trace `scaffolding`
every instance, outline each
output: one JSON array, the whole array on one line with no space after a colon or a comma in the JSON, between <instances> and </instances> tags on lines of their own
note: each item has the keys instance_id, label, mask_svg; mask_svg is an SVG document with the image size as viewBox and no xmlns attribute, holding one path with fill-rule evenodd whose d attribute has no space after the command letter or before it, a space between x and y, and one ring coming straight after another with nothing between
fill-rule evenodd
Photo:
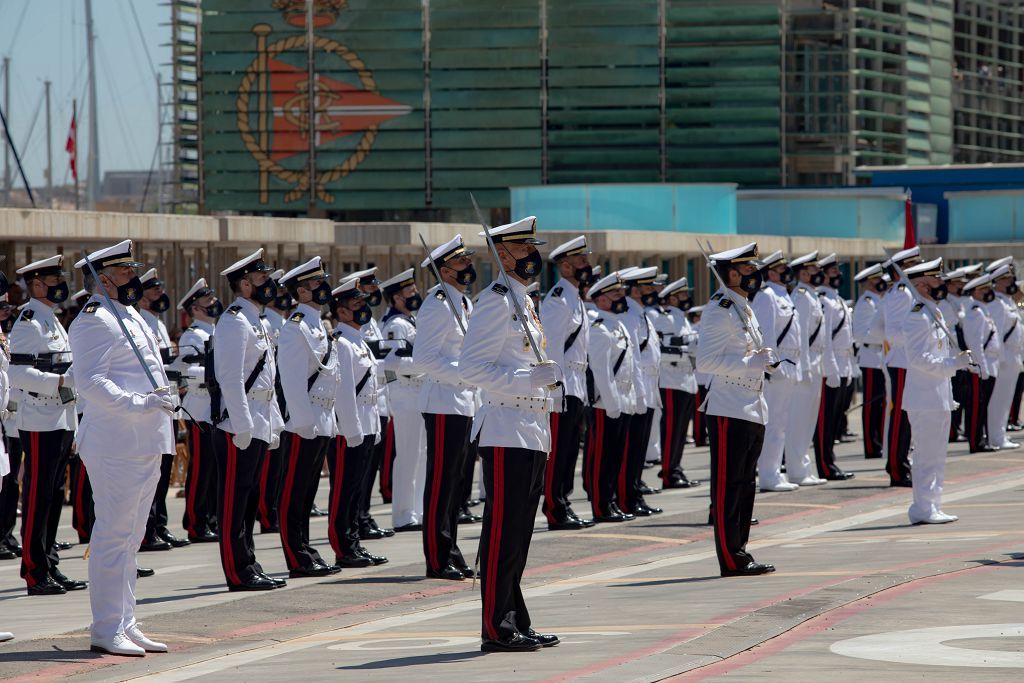
<instances>
[{"instance_id":1,"label":"scaffolding","mask_svg":"<svg viewBox=\"0 0 1024 683\"><path fill-rule=\"evenodd\" d=\"M165 5L170 8L171 58L172 79L166 96L162 96L161 129L162 148L160 152L160 178L164 186L161 195L162 210L171 213L195 214L201 212L202 194L200 115L201 79L199 50L201 13L200 0L172 0Z\"/></svg>"}]
</instances>

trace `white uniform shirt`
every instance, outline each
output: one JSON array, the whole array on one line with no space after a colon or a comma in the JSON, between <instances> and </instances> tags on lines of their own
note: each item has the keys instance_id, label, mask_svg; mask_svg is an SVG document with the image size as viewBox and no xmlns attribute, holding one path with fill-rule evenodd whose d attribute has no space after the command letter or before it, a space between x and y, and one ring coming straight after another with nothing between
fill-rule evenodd
<instances>
[{"instance_id":1,"label":"white uniform shirt","mask_svg":"<svg viewBox=\"0 0 1024 683\"><path fill-rule=\"evenodd\" d=\"M996 291L996 298L988 304L988 310L997 328L997 334L1002 345L1002 354L1001 363L1005 366L1021 369L1021 353L1024 348L1024 332L1015 302L1009 296Z\"/></svg>"},{"instance_id":2,"label":"white uniform shirt","mask_svg":"<svg viewBox=\"0 0 1024 683\"><path fill-rule=\"evenodd\" d=\"M753 354L762 347L763 341L757 320L746 299L727 289L720 288L704 309L700 326L700 341L697 358L697 369L709 375L708 398L703 407L706 414L740 419L764 425L767 420L767 407L763 393L764 362ZM748 332L741 319L741 314L746 316L752 332Z\"/></svg>"},{"instance_id":3,"label":"white uniform shirt","mask_svg":"<svg viewBox=\"0 0 1024 683\"><path fill-rule=\"evenodd\" d=\"M335 414L339 433L349 445L358 446L367 436L380 435L380 415L378 411L378 383L377 362L359 330L347 324L337 324L334 332L338 364L338 378L335 402Z\"/></svg>"},{"instance_id":4,"label":"white uniform shirt","mask_svg":"<svg viewBox=\"0 0 1024 683\"><path fill-rule=\"evenodd\" d=\"M9 369L9 351L7 341L2 332L0 332L0 348L0 382L0 412L5 412L10 398L10 391L8 371ZM10 471L9 459L4 439L0 439L0 478L6 476Z\"/></svg>"},{"instance_id":5,"label":"white uniform shirt","mask_svg":"<svg viewBox=\"0 0 1024 683\"><path fill-rule=\"evenodd\" d=\"M408 347L415 348L415 343L417 330L415 318L392 309L390 309L382 320L381 331L384 339L388 341L407 341ZM398 355L396 347L380 362L385 372L394 373L402 386L411 386L410 380L414 379L417 386L421 383L421 374L416 371L413 355Z\"/></svg>"},{"instance_id":6,"label":"white uniform shirt","mask_svg":"<svg viewBox=\"0 0 1024 683\"><path fill-rule=\"evenodd\" d=\"M634 381L637 387L637 395L638 413L661 406L660 393L658 389L658 378L660 373L661 355L657 334L643 306L627 296L627 311L620 316L631 336L631 341L635 350L634 359Z\"/></svg>"},{"instance_id":7,"label":"white uniform shirt","mask_svg":"<svg viewBox=\"0 0 1024 683\"><path fill-rule=\"evenodd\" d=\"M23 391L19 396L16 423L18 430L37 432L61 430L75 431L77 424L77 418L74 401L62 405L58 388L60 375L35 369L32 365L12 364L9 370L10 387ZM54 309L38 299L31 299L19 316L13 327L10 337L10 349L12 354L26 354L36 356L53 352L64 352L51 357L59 363L71 361L70 346L67 333L55 314ZM64 386L70 390L75 388L75 376L70 369L64 376Z\"/></svg>"},{"instance_id":8,"label":"white uniform shirt","mask_svg":"<svg viewBox=\"0 0 1024 683\"><path fill-rule=\"evenodd\" d=\"M168 414L161 409L144 409L144 400L154 390L116 319L120 317L158 385L164 386L168 384L157 341L148 325L137 310L114 301L112 311L99 296L93 295L72 324L69 342L75 358L72 368L77 389L87 400L88 407L76 434L77 452L99 458L110 452L148 456L174 453L174 435Z\"/></svg>"},{"instance_id":9,"label":"white uniform shirt","mask_svg":"<svg viewBox=\"0 0 1024 683\"><path fill-rule=\"evenodd\" d=\"M272 343L276 346L280 331L284 324L285 318L280 312L268 306L264 308L263 315L265 322L269 327L270 336Z\"/></svg>"},{"instance_id":10,"label":"white uniform shirt","mask_svg":"<svg viewBox=\"0 0 1024 683\"><path fill-rule=\"evenodd\" d=\"M968 347L978 367L977 372L984 379L997 376L999 364L1002 353L1001 337L985 305L977 300L971 300L966 309L963 323L964 337Z\"/></svg>"},{"instance_id":11,"label":"white uniform shirt","mask_svg":"<svg viewBox=\"0 0 1024 683\"><path fill-rule=\"evenodd\" d=\"M578 288L562 277L545 297L540 310L540 316L548 341L548 357L557 363L563 372L566 395L575 397L585 401L587 397L586 390L587 351L590 326L590 320L582 303ZM574 337L567 351L565 347L569 342L570 336Z\"/></svg>"},{"instance_id":12,"label":"white uniform shirt","mask_svg":"<svg viewBox=\"0 0 1024 683\"><path fill-rule=\"evenodd\" d=\"M904 409L908 411L951 411L957 407L953 399L950 379L956 372L954 355L956 351L951 352L949 339L925 309L926 306L938 320L945 322L941 313L933 301L923 301L912 307L904 322L902 336L908 362L903 402Z\"/></svg>"},{"instance_id":13,"label":"white uniform shirt","mask_svg":"<svg viewBox=\"0 0 1024 683\"><path fill-rule=\"evenodd\" d=\"M186 381L187 391L182 401L183 408L199 422L211 423L210 395L205 383L205 367L200 363L186 363L183 357L195 355L204 356L206 343L213 335L214 327L211 323L196 320L184 331L179 339L179 354L170 367L181 374Z\"/></svg>"},{"instance_id":14,"label":"white uniform shirt","mask_svg":"<svg viewBox=\"0 0 1024 683\"><path fill-rule=\"evenodd\" d=\"M320 319L320 308L300 303L281 329L278 338L278 369L289 415L285 428L291 432L305 431L312 427L316 436L334 437L337 431L334 413L334 403L337 390L338 374L338 360L333 343L324 329ZM311 387L308 380L315 375L315 379Z\"/></svg>"},{"instance_id":15,"label":"white uniform shirt","mask_svg":"<svg viewBox=\"0 0 1024 683\"><path fill-rule=\"evenodd\" d=\"M883 319L885 339L889 347L885 362L888 367L907 368L907 357L904 347L903 328L907 315L914 304L914 297L905 284L899 283L888 291L882 302Z\"/></svg>"},{"instance_id":16,"label":"white uniform shirt","mask_svg":"<svg viewBox=\"0 0 1024 683\"><path fill-rule=\"evenodd\" d=\"M543 357L547 345L540 320L523 284L510 279L513 289L510 293L503 284L496 282L482 292L469 324L459 363L461 380L481 388L481 406L474 418L471 439L478 439L481 447L508 447L550 453L550 420L548 415L553 406L547 388L531 388L531 368L537 361L509 295L515 296L524 310L526 322Z\"/></svg>"},{"instance_id":17,"label":"white uniform shirt","mask_svg":"<svg viewBox=\"0 0 1024 683\"><path fill-rule=\"evenodd\" d=\"M813 287L806 283L798 283L791 294L791 299L797 312L800 329L800 346L802 358L801 368L803 381L818 381L822 376L822 354L824 350L824 314L817 293Z\"/></svg>"},{"instance_id":18,"label":"white uniform shirt","mask_svg":"<svg viewBox=\"0 0 1024 683\"><path fill-rule=\"evenodd\" d=\"M772 378L794 382L800 381L802 377L802 363L800 327L799 317L795 307L785 287L776 283L768 282L759 292L750 304L759 323L765 346L773 350L778 359L789 359L793 363L781 363Z\"/></svg>"},{"instance_id":19,"label":"white uniform shirt","mask_svg":"<svg viewBox=\"0 0 1024 683\"><path fill-rule=\"evenodd\" d=\"M671 347L673 351L678 350L682 353L672 353L661 349L661 361L659 377L659 387L696 394L697 386L692 359L695 352L694 342L696 337L684 313L679 308L658 306L648 309L648 315L663 346L669 346L670 337L677 336L682 338L683 346Z\"/></svg>"},{"instance_id":20,"label":"white uniform shirt","mask_svg":"<svg viewBox=\"0 0 1024 683\"><path fill-rule=\"evenodd\" d=\"M861 294L853 310L852 319L852 330L854 342L859 346L857 357L858 364L863 368L883 369L884 365L884 322L882 312L882 299L876 292L866 291Z\"/></svg>"},{"instance_id":21,"label":"white uniform shirt","mask_svg":"<svg viewBox=\"0 0 1024 683\"><path fill-rule=\"evenodd\" d=\"M824 337L824 351L822 356L823 374L827 377L852 378L854 373L853 340L851 320L852 312L843 298L831 287L823 286L820 290L820 297L825 318L821 333Z\"/></svg>"},{"instance_id":22,"label":"white uniform shirt","mask_svg":"<svg viewBox=\"0 0 1024 683\"><path fill-rule=\"evenodd\" d=\"M389 415L387 403L387 385L383 366L379 359L377 359L378 387L378 411L380 415L385 417ZM360 330L365 341L370 342L377 342L384 338L380 326L375 318L371 318L369 322L362 326Z\"/></svg>"},{"instance_id":23,"label":"white uniform shirt","mask_svg":"<svg viewBox=\"0 0 1024 683\"><path fill-rule=\"evenodd\" d=\"M140 307L138 310L144 320L150 327L158 343L159 349L169 351L173 348L167 328L163 321L157 316L151 312ZM171 392L171 398L178 404L180 400L176 390ZM173 369L173 363L164 367L168 370Z\"/></svg>"},{"instance_id":24,"label":"white uniform shirt","mask_svg":"<svg viewBox=\"0 0 1024 683\"><path fill-rule=\"evenodd\" d=\"M216 377L222 393L222 408L227 410L228 418L217 426L232 434L250 432L253 438L265 441L273 448L277 446L283 426L283 419L275 397L276 368L274 348L255 303L238 297L218 320L214 336L215 368ZM246 381L265 353L265 363L247 395L244 389Z\"/></svg>"},{"instance_id":25,"label":"white uniform shirt","mask_svg":"<svg viewBox=\"0 0 1024 683\"><path fill-rule=\"evenodd\" d=\"M605 410L610 418L615 419L624 414L634 414L636 410L636 396L632 376L633 361L630 357L633 352L628 332L617 315L599 311L598 317L591 323L589 353L589 363L594 379L594 388L596 396L594 407Z\"/></svg>"},{"instance_id":26,"label":"white uniform shirt","mask_svg":"<svg viewBox=\"0 0 1024 683\"><path fill-rule=\"evenodd\" d=\"M463 333L453 317L439 285L430 290L417 314L418 343L414 346L413 357L415 369L424 374L425 381L420 392L420 411L429 414L455 414L472 417L476 410L476 400L474 387L463 383L459 375L459 360L463 343ZM456 298L455 308L459 313L464 325L468 322L470 308L469 299L449 286L448 291Z\"/></svg>"}]
</instances>

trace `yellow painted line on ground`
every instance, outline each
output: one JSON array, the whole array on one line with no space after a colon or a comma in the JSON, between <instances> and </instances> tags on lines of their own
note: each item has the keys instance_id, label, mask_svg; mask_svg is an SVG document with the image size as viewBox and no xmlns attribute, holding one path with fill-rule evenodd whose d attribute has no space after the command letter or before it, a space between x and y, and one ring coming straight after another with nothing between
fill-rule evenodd
<instances>
[{"instance_id":1,"label":"yellow painted line on ground","mask_svg":"<svg viewBox=\"0 0 1024 683\"><path fill-rule=\"evenodd\" d=\"M805 508L828 509L838 509L842 506L837 505L821 504L795 503L764 501L758 500L756 503L757 506L769 506L788 507Z\"/></svg>"},{"instance_id":2,"label":"yellow painted line on ground","mask_svg":"<svg viewBox=\"0 0 1024 683\"><path fill-rule=\"evenodd\" d=\"M925 541L933 539L956 539L961 538L967 540L979 538L987 538L1006 535L1017 532L1005 531L970 531L966 532L937 532L924 535L918 533L912 534L856 535L838 534L820 538L807 538L793 542L802 545L838 543L872 540L901 541L909 539L919 541Z\"/></svg>"},{"instance_id":3,"label":"yellow painted line on ground","mask_svg":"<svg viewBox=\"0 0 1024 683\"><path fill-rule=\"evenodd\" d=\"M956 508L974 508L1005 507L1015 507L1024 506L1024 502L1010 502L1006 503L955 503Z\"/></svg>"},{"instance_id":4,"label":"yellow painted line on ground","mask_svg":"<svg viewBox=\"0 0 1024 683\"><path fill-rule=\"evenodd\" d=\"M682 539L645 535L622 534L594 532L589 532L584 535L588 538L603 538L652 542L680 545L683 545L695 542L691 539Z\"/></svg>"},{"instance_id":5,"label":"yellow painted line on ground","mask_svg":"<svg viewBox=\"0 0 1024 683\"><path fill-rule=\"evenodd\" d=\"M419 632L395 631L393 632L379 632L372 635L344 635L322 636L318 634L301 638L303 642L376 641L407 639L422 639L426 640L444 638L479 637L479 631L425 631ZM610 631L625 631L629 632L646 631L677 631L685 629L697 629L710 630L720 627L722 624L692 623L668 623L664 624L614 624L577 626L571 625L545 625L546 632L599 633ZM178 642L184 638L177 637Z\"/></svg>"}]
</instances>

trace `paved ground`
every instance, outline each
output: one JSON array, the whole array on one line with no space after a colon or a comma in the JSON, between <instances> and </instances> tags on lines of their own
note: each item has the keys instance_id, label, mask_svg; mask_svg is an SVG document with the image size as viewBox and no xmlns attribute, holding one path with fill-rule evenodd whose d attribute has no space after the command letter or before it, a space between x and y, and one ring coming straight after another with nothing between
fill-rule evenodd
<instances>
[{"instance_id":1,"label":"paved ground","mask_svg":"<svg viewBox=\"0 0 1024 683\"><path fill-rule=\"evenodd\" d=\"M758 559L775 563L780 571L764 578L719 579L707 521L707 486L651 497L666 513L627 524L600 525L584 532L549 532L539 518L526 579L528 601L537 628L563 636L560 647L522 655L480 654L478 585L424 579L419 535L405 533L369 546L391 558L390 564L319 580L291 580L287 589L259 594L230 594L224 589L215 544L140 555L143 564L157 569L157 576L139 582L140 617L147 632L171 645L172 653L132 661L88 653L88 593L26 598L16 562L0 562L0 627L15 631L19 639L0 646L0 678L11 680L318 680L341 676L350 680L639 681L704 679L822 681L854 681L883 675L890 680L987 681L1019 676L1024 660L1021 512L1024 508L1024 450L967 456L964 444L954 445L947 468L946 511L962 516L958 523L938 527L907 526L908 490L889 488L880 461L866 461L854 443L840 448L841 466L859 474L851 481L789 493L759 494L751 546ZM276 536L259 536L258 555L270 573L284 576L284 563ZM688 448L685 460L690 476L707 477L707 449ZM63 554L62 568L70 577L86 577L80 546ZM459 527L467 557L475 555L479 525ZM315 541L329 557L325 520L313 520ZM180 519L181 499L173 499L171 519ZM389 521L385 507L374 510L381 523ZM58 537L73 536L69 526Z\"/></svg>"}]
</instances>

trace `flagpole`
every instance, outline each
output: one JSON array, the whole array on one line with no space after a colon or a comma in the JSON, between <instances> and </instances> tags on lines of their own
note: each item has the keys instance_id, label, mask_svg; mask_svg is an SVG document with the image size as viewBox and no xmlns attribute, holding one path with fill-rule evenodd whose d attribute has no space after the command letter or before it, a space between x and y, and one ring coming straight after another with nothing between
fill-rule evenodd
<instances>
[{"instance_id":1,"label":"flagpole","mask_svg":"<svg viewBox=\"0 0 1024 683\"><path fill-rule=\"evenodd\" d=\"M73 109L72 124L74 128L73 146L72 157L74 161L73 175L74 179L75 194L75 207L76 211L80 209L80 199L79 180L77 168L77 99L73 99Z\"/></svg>"},{"instance_id":2,"label":"flagpole","mask_svg":"<svg viewBox=\"0 0 1024 683\"><path fill-rule=\"evenodd\" d=\"M44 83L45 89L46 143L47 165L46 175L47 177L47 205L52 208L53 194L53 190L52 177L53 173L52 162L52 133L50 92L51 88L51 82L47 79Z\"/></svg>"},{"instance_id":3,"label":"flagpole","mask_svg":"<svg viewBox=\"0 0 1024 683\"><path fill-rule=\"evenodd\" d=\"M306 37L308 77L307 104L309 156L308 170L309 176L309 203L307 213L314 214L316 207L316 194L317 190L316 165L316 88L314 38L314 21L315 17L314 0L306 0Z\"/></svg>"}]
</instances>

